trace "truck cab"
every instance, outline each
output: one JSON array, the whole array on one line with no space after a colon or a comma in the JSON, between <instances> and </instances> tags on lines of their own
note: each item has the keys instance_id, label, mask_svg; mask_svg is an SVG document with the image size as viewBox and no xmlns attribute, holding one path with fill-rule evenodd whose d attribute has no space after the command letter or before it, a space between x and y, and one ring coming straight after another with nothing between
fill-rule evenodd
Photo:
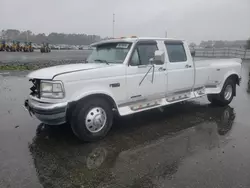
<instances>
[{"instance_id":1,"label":"truck cab","mask_svg":"<svg viewBox=\"0 0 250 188\"><path fill-rule=\"evenodd\" d=\"M26 109L44 123L51 125L69 122L73 131L78 138L87 141L92 141L100 139L107 134L113 123L113 118L115 114L123 116L165 106L179 102L207 95L210 102L220 106L228 105L236 94L236 84L240 85L241 75L241 59L231 59L194 61L187 44L184 40L171 39L167 38L142 38L132 37L128 38L114 39L101 41L90 45L94 49L87 59L85 63L56 66L42 69L32 72L28 76L33 84L31 88L32 91L25 103Z\"/></svg>"}]
</instances>

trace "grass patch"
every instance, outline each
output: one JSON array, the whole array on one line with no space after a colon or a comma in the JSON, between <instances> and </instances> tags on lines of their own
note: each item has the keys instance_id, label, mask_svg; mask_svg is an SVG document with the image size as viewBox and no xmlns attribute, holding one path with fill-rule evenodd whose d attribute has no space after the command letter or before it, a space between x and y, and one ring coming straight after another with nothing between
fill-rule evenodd
<instances>
[{"instance_id":1,"label":"grass patch","mask_svg":"<svg viewBox=\"0 0 250 188\"><path fill-rule=\"evenodd\" d=\"M0 65L0 70L21 70L19 71L26 70L34 70L39 69L39 66L35 65Z\"/></svg>"}]
</instances>

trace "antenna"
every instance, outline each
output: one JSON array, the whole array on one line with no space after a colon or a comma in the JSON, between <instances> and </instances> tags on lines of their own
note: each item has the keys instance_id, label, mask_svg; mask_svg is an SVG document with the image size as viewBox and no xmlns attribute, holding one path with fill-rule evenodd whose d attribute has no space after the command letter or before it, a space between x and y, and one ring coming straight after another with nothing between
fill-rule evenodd
<instances>
[{"instance_id":1,"label":"antenna","mask_svg":"<svg viewBox=\"0 0 250 188\"><path fill-rule=\"evenodd\" d=\"M114 37L114 31L115 19L115 14L113 12L113 39Z\"/></svg>"}]
</instances>

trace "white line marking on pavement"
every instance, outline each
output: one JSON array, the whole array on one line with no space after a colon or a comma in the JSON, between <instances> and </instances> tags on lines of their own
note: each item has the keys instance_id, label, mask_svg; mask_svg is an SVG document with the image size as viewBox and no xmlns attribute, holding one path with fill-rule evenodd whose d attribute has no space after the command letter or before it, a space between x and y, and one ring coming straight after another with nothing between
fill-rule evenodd
<instances>
[{"instance_id":1,"label":"white line marking on pavement","mask_svg":"<svg viewBox=\"0 0 250 188\"><path fill-rule=\"evenodd\" d=\"M2 72L4 73L0 73L0 75L9 75L11 73L7 72Z\"/></svg>"}]
</instances>

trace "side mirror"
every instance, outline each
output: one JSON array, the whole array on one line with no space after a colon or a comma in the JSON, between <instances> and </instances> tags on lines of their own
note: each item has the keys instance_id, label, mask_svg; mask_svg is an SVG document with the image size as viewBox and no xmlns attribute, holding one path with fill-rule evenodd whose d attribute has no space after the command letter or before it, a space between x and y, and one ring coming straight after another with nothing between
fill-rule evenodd
<instances>
[{"instance_id":1,"label":"side mirror","mask_svg":"<svg viewBox=\"0 0 250 188\"><path fill-rule=\"evenodd\" d=\"M149 61L150 64L154 64L154 58L150 58Z\"/></svg>"},{"instance_id":2,"label":"side mirror","mask_svg":"<svg viewBox=\"0 0 250 188\"><path fill-rule=\"evenodd\" d=\"M154 58L151 58L149 61L151 62L152 60L152 64L160 65L164 64L165 60L165 55L163 51L157 50L156 49L154 56Z\"/></svg>"},{"instance_id":3,"label":"side mirror","mask_svg":"<svg viewBox=\"0 0 250 188\"><path fill-rule=\"evenodd\" d=\"M195 57L195 51L191 51L191 56L194 57Z\"/></svg>"}]
</instances>

